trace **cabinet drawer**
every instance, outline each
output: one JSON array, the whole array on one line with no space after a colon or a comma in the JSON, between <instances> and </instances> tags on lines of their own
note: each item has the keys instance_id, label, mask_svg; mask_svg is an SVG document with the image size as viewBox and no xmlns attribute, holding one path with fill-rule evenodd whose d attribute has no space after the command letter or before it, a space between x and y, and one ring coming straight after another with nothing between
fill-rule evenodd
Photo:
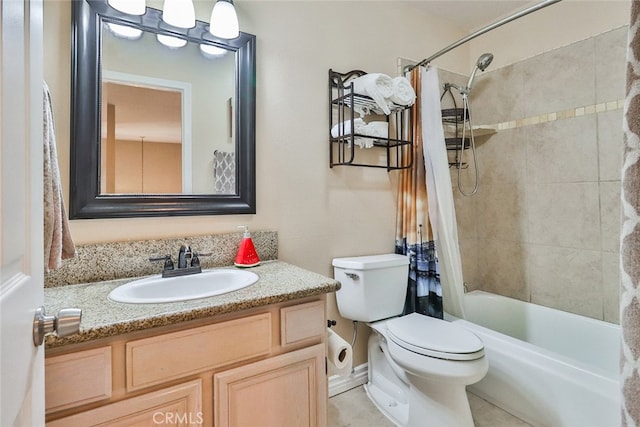
<instances>
[{"instance_id":1,"label":"cabinet drawer","mask_svg":"<svg viewBox=\"0 0 640 427\"><path fill-rule=\"evenodd\" d=\"M112 389L111 360L111 347L106 347L46 358L45 363L45 408L48 413L88 403L110 398Z\"/></svg>"},{"instance_id":2,"label":"cabinet drawer","mask_svg":"<svg viewBox=\"0 0 640 427\"><path fill-rule=\"evenodd\" d=\"M285 347L300 343L308 340L319 339L326 333L325 308L323 301L316 301L308 303L282 308L280 312L281 316L281 345Z\"/></svg>"},{"instance_id":3,"label":"cabinet drawer","mask_svg":"<svg viewBox=\"0 0 640 427\"><path fill-rule=\"evenodd\" d=\"M181 426L202 426L203 417L202 408L202 384L200 380L196 380L124 400L47 423L47 427L92 426L128 427L139 426L174 425Z\"/></svg>"},{"instance_id":4,"label":"cabinet drawer","mask_svg":"<svg viewBox=\"0 0 640 427\"><path fill-rule=\"evenodd\" d=\"M132 341L126 344L126 390L131 391L212 369L221 366L268 354L271 349L272 338L271 331L271 313L266 313L229 321L149 338Z\"/></svg>"}]
</instances>

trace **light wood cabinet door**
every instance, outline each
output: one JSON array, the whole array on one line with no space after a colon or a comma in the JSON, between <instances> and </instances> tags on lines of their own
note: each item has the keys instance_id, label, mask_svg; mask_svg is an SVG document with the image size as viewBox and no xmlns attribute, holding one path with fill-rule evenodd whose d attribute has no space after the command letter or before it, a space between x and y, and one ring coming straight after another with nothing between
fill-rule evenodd
<instances>
[{"instance_id":1,"label":"light wood cabinet door","mask_svg":"<svg viewBox=\"0 0 640 427\"><path fill-rule=\"evenodd\" d=\"M186 383L142 395L93 409L47 423L47 427L92 427L96 426L123 427L144 427L166 425L185 427L190 426L202 426L203 417L202 410L202 384L200 380L195 380Z\"/></svg>"},{"instance_id":2,"label":"light wood cabinet door","mask_svg":"<svg viewBox=\"0 0 640 427\"><path fill-rule=\"evenodd\" d=\"M285 426L308 427L326 427L326 402L327 396L325 368L325 344L317 345L219 373L214 376L214 418L216 427L280 427Z\"/></svg>"},{"instance_id":3,"label":"light wood cabinet door","mask_svg":"<svg viewBox=\"0 0 640 427\"><path fill-rule=\"evenodd\" d=\"M112 393L111 347L102 347L95 349L76 352L58 356L50 357L45 360L45 408L48 413L110 398Z\"/></svg>"}]
</instances>

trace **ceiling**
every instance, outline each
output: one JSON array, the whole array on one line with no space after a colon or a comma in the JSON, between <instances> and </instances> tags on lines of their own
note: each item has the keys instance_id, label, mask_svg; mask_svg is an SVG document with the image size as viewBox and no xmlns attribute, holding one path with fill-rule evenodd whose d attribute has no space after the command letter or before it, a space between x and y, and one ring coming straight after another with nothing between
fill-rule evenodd
<instances>
[{"instance_id":1,"label":"ceiling","mask_svg":"<svg viewBox=\"0 0 640 427\"><path fill-rule=\"evenodd\" d=\"M431 15L443 18L451 22L470 33L503 18L523 9L528 6L539 3L539 1L523 0L418 0L413 3L417 7Z\"/></svg>"}]
</instances>

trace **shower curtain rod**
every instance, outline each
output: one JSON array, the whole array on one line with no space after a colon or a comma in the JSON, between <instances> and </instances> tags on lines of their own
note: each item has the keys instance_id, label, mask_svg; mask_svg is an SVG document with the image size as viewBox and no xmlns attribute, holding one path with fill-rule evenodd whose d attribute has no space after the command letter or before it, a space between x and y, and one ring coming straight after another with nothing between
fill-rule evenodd
<instances>
[{"instance_id":1,"label":"shower curtain rod","mask_svg":"<svg viewBox=\"0 0 640 427\"><path fill-rule=\"evenodd\" d=\"M471 40L483 34L507 23L543 8L561 1L563 0L546 0L529 7L512 15L497 21L453 43L427 58L422 60L416 64L405 67L405 72L410 71L414 68L427 64L438 57Z\"/></svg>"}]
</instances>

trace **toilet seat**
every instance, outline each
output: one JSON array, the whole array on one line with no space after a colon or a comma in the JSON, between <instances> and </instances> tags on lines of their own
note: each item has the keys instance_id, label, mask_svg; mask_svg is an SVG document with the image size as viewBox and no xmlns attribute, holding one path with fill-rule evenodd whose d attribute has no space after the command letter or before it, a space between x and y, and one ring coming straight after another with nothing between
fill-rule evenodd
<instances>
[{"instance_id":1,"label":"toilet seat","mask_svg":"<svg viewBox=\"0 0 640 427\"><path fill-rule=\"evenodd\" d=\"M386 322L388 338L402 348L425 356L448 360L467 361L478 359L484 357L484 347L482 341L473 333L459 326L447 321L415 313L392 319Z\"/></svg>"}]
</instances>

